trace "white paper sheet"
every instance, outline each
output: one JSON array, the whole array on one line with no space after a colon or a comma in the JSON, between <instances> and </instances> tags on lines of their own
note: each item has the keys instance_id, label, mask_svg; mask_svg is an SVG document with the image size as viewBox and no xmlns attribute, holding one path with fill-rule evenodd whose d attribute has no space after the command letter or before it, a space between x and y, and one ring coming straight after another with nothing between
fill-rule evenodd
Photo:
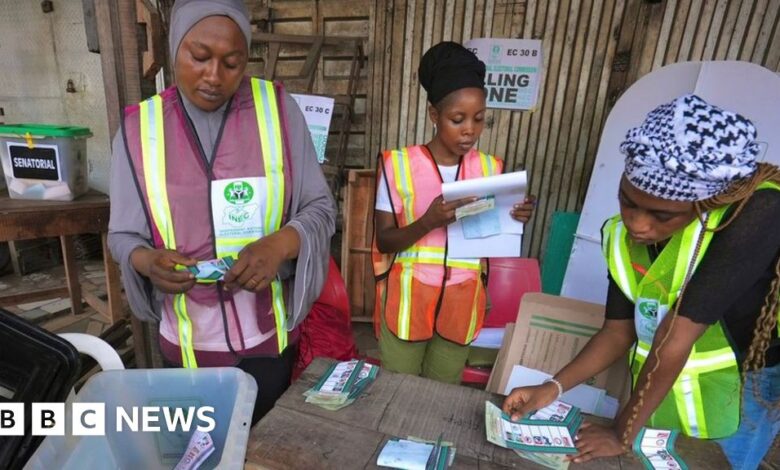
<instances>
[{"instance_id":1,"label":"white paper sheet","mask_svg":"<svg viewBox=\"0 0 780 470\"><path fill-rule=\"evenodd\" d=\"M445 202L468 197L486 197L493 196L495 200L495 208L477 215L463 218L448 226L448 257L453 258L475 258L520 256L524 224L516 221L510 215L513 205L524 202L527 183L527 173L523 171L447 183L442 185L442 192ZM490 235L480 237L479 233L489 233ZM494 234L498 229L500 233Z\"/></svg>"},{"instance_id":2,"label":"white paper sheet","mask_svg":"<svg viewBox=\"0 0 780 470\"><path fill-rule=\"evenodd\" d=\"M425 470L430 453L434 450L434 445L425 443L403 440L391 440L387 442L378 456L377 466L385 467L408 470Z\"/></svg>"},{"instance_id":3,"label":"white paper sheet","mask_svg":"<svg viewBox=\"0 0 780 470\"><path fill-rule=\"evenodd\" d=\"M482 328L477 337L471 344L473 346L492 349L500 349L504 336L505 328Z\"/></svg>"},{"instance_id":4,"label":"white paper sheet","mask_svg":"<svg viewBox=\"0 0 780 470\"><path fill-rule=\"evenodd\" d=\"M567 391L561 396L561 400L580 408L583 412L607 418L614 419L618 410L618 401L614 398L607 395L605 390L587 385L581 384ZM547 379L551 377L551 375L541 371L519 365L515 365L503 394L508 395L512 389L517 387L538 385L542 383Z\"/></svg>"}]
</instances>

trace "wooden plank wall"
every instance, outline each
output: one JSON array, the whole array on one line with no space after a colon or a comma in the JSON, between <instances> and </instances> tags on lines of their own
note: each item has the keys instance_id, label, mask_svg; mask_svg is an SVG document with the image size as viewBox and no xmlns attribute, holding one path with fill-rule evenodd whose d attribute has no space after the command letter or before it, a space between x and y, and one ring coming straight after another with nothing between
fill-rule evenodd
<instances>
[{"instance_id":1,"label":"wooden plank wall","mask_svg":"<svg viewBox=\"0 0 780 470\"><path fill-rule=\"evenodd\" d=\"M330 36L367 37L371 28L370 15L371 6L369 1L335 0L244 0L255 18L269 15L266 32L282 34L314 35L323 34ZM315 94L332 95L346 94L351 64L352 50L325 46L317 68L314 89ZM368 63L365 59L355 105L355 120L351 128L346 163L352 167L363 167L365 160L366 96L367 92ZM307 49L303 46L286 46L281 48L277 71L289 90L302 93L305 85L292 80L284 80L284 76L297 75L305 61ZM263 44L255 44L251 53L248 73L262 77L268 50ZM331 134L326 155L335 150L337 142L336 134ZM331 130L336 131L333 124Z\"/></svg>"},{"instance_id":2,"label":"wooden plank wall","mask_svg":"<svg viewBox=\"0 0 780 470\"><path fill-rule=\"evenodd\" d=\"M528 170L531 191L540 199L536 215L526 232L524 254L541 257L552 212L581 210L605 117L620 94L640 77L664 65L680 61L717 60L747 60L780 72L780 0L667 0L656 3L637 0L375 0L371 3L371 23L368 55L371 66L366 134L366 166L372 165L376 150L429 141L433 132L426 115L426 102L415 73L422 53L431 46L443 40L462 42L474 37L504 37L542 39L544 50L544 72L538 106L534 112L490 111L478 148L505 158L508 168Z\"/></svg>"},{"instance_id":3,"label":"wooden plank wall","mask_svg":"<svg viewBox=\"0 0 780 470\"><path fill-rule=\"evenodd\" d=\"M270 31L283 33L357 35L367 36L366 53L368 61L358 103L358 122L351 137L349 167L372 167L378 150L427 141L432 137L432 127L426 116L426 102L416 75L419 58L431 46L443 40L462 42L478 37L505 37L542 39L544 50L544 71L538 106L535 112L489 111L479 148L505 158L508 168L528 170L531 191L539 198L538 212L526 232L524 254L541 257L551 214L556 210L575 211L581 210L605 117L621 93L642 76L669 63L692 60L744 60L758 63L772 70L780 71L780 0L664 0L658 3L634 0L246 0L252 8L267 7L271 8ZM336 55L325 56L325 71L315 85L326 92L338 88L348 72L346 64L339 66ZM289 51L289 62L303 61L301 51Z\"/></svg>"}]
</instances>

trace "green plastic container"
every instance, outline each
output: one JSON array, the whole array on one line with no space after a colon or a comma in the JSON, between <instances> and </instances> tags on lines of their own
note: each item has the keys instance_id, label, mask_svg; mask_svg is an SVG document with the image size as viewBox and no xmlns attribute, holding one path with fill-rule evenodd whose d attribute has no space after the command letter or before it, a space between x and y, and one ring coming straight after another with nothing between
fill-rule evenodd
<instances>
[{"instance_id":1,"label":"green plastic container","mask_svg":"<svg viewBox=\"0 0 780 470\"><path fill-rule=\"evenodd\" d=\"M42 124L10 124L0 126L0 160L10 197L16 199L51 200L72 200L88 191L88 175L86 139L92 136L90 129L83 127Z\"/></svg>"}]
</instances>

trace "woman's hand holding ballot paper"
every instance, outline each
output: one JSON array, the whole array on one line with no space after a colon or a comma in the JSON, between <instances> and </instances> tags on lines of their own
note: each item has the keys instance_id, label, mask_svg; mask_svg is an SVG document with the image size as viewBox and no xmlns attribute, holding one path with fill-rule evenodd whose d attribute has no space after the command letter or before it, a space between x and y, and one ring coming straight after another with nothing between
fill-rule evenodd
<instances>
[{"instance_id":1,"label":"woman's hand holding ballot paper","mask_svg":"<svg viewBox=\"0 0 780 470\"><path fill-rule=\"evenodd\" d=\"M172 250L139 247L132 251L130 258L133 267L142 275L148 278L157 289L164 293L175 294L189 291L195 284L196 280L194 275L186 270L179 270L176 266L195 266L198 261Z\"/></svg>"},{"instance_id":2,"label":"woman's hand holding ballot paper","mask_svg":"<svg viewBox=\"0 0 780 470\"><path fill-rule=\"evenodd\" d=\"M470 198L474 201L455 210L455 221L448 226L448 248L451 255L458 258L474 258L512 256L520 256L521 243L524 223L528 221L533 211L535 197L526 198L527 174L523 171L453 182L442 184L443 201L455 201Z\"/></svg>"}]
</instances>

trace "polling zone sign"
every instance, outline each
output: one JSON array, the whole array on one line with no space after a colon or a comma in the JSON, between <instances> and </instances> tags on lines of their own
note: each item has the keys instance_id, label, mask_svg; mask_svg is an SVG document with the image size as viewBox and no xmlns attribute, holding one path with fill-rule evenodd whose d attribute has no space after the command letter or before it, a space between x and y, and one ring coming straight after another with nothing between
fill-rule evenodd
<instances>
[{"instance_id":1,"label":"polling zone sign","mask_svg":"<svg viewBox=\"0 0 780 470\"><path fill-rule=\"evenodd\" d=\"M325 153L329 130L335 102L334 98L314 95L296 94L292 94L304 115L305 120L313 141L319 163L325 162Z\"/></svg>"},{"instance_id":2,"label":"polling zone sign","mask_svg":"<svg viewBox=\"0 0 780 470\"><path fill-rule=\"evenodd\" d=\"M487 108L494 108L524 110L532 110L536 107L542 68L542 40L513 39L481 38L471 40L465 43L465 47L475 53L486 65L486 74L485 81L487 93Z\"/></svg>"}]
</instances>

